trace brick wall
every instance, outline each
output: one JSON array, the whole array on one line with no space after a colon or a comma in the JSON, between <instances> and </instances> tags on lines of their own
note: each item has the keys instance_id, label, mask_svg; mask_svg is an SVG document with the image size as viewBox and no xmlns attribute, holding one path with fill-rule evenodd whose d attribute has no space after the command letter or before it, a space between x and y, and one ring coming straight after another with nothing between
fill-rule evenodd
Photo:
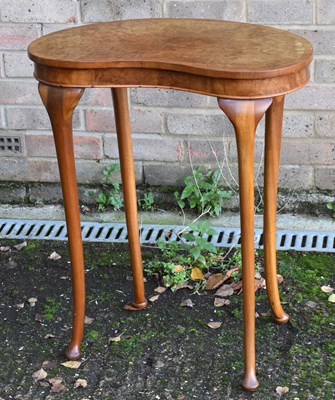
<instances>
[{"instance_id":1,"label":"brick wall","mask_svg":"<svg viewBox=\"0 0 335 400\"><path fill-rule=\"evenodd\" d=\"M329 0L149 0L1 0L0 9L0 181L53 182L59 179L55 159L55 153L48 119L37 92L37 85L32 76L32 64L26 56L27 45L34 39L52 31L79 24L120 19L158 17L184 17L224 19L273 25L302 35L314 43L315 57L311 70L311 81L308 87L287 97L282 151L280 183L281 188L310 189L335 189L335 0ZM133 134L137 181L154 185L165 184L174 184L190 172L190 156L193 163L212 165L223 164L226 178L231 183L236 175L236 147L232 129L227 119L217 107L216 99L189 93L171 91L163 89L131 89L130 94L131 119ZM75 113L74 124L78 177L79 183L88 184L100 183L102 169L118 157L110 91L106 89L87 89ZM256 145L257 165L262 162L263 134L260 128Z\"/></svg>"}]
</instances>

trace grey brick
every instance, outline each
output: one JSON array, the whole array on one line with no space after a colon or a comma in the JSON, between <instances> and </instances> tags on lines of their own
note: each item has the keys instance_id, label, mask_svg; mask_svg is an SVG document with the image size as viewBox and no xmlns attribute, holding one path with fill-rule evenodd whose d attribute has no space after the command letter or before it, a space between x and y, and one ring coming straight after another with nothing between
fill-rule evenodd
<instances>
[{"instance_id":1,"label":"grey brick","mask_svg":"<svg viewBox=\"0 0 335 400\"><path fill-rule=\"evenodd\" d=\"M76 134L74 137L74 141L75 157L85 159L103 159L102 138L99 136ZM54 157L56 156L54 143L52 134L34 133L26 133L26 147L27 155L33 157Z\"/></svg>"},{"instance_id":2,"label":"grey brick","mask_svg":"<svg viewBox=\"0 0 335 400\"><path fill-rule=\"evenodd\" d=\"M179 140L173 137L167 137L163 135L145 134L136 134L132 136L133 146L133 154L135 160L152 161L180 161L182 157L182 146ZM104 144L104 151L107 158L118 158L119 154L118 151L116 135L109 135L105 137Z\"/></svg>"},{"instance_id":3,"label":"grey brick","mask_svg":"<svg viewBox=\"0 0 335 400\"><path fill-rule=\"evenodd\" d=\"M58 31L71 28L79 25L76 23L69 22L67 23L43 23L42 30L43 35L44 35Z\"/></svg>"},{"instance_id":4,"label":"grey brick","mask_svg":"<svg viewBox=\"0 0 335 400\"><path fill-rule=\"evenodd\" d=\"M185 108L196 107L207 107L207 96L186 92L172 90L166 89L145 89L142 88L138 89L131 89L131 99L132 103L139 105L144 105L156 107L181 107Z\"/></svg>"},{"instance_id":5,"label":"grey brick","mask_svg":"<svg viewBox=\"0 0 335 400\"><path fill-rule=\"evenodd\" d=\"M33 63L28 57L26 52L18 53L11 52L13 53L5 53L4 56L5 73L7 77L28 77L33 78Z\"/></svg>"},{"instance_id":6,"label":"grey brick","mask_svg":"<svg viewBox=\"0 0 335 400\"><path fill-rule=\"evenodd\" d=\"M63 202L62 190L60 184L42 184L38 183L29 185L28 192L27 194L29 199L29 202L34 203L42 202L53 203L58 203Z\"/></svg>"},{"instance_id":7,"label":"grey brick","mask_svg":"<svg viewBox=\"0 0 335 400\"><path fill-rule=\"evenodd\" d=\"M0 82L0 91L1 95L0 100L0 104L23 104L32 105L36 104L41 105L42 103L40 97L38 93L37 82L23 81L8 81L4 80Z\"/></svg>"},{"instance_id":8,"label":"grey brick","mask_svg":"<svg viewBox=\"0 0 335 400\"><path fill-rule=\"evenodd\" d=\"M77 20L77 2L70 0L57 0L50 3L32 0L1 0L1 17L4 22L27 22L31 23L38 22L73 22Z\"/></svg>"},{"instance_id":9,"label":"grey brick","mask_svg":"<svg viewBox=\"0 0 335 400\"><path fill-rule=\"evenodd\" d=\"M112 100L111 89L107 88L86 88L83 95L81 99L80 98L79 106L112 106Z\"/></svg>"},{"instance_id":10,"label":"grey brick","mask_svg":"<svg viewBox=\"0 0 335 400\"><path fill-rule=\"evenodd\" d=\"M9 129L30 129L28 130L37 129L51 129L51 126L49 118L45 108L29 108L11 107L6 109L7 118L8 124ZM73 129L80 129L81 125L80 114L79 110L75 110L73 118Z\"/></svg>"},{"instance_id":11,"label":"grey brick","mask_svg":"<svg viewBox=\"0 0 335 400\"><path fill-rule=\"evenodd\" d=\"M12 157L1 157L0 168L0 180L3 181L15 181L13 182L21 181L23 182L29 180L28 178L29 174L28 161L26 158Z\"/></svg>"},{"instance_id":12,"label":"grey brick","mask_svg":"<svg viewBox=\"0 0 335 400\"><path fill-rule=\"evenodd\" d=\"M173 163L169 164L165 164L159 163L155 164L151 163L144 163L144 182L150 185L157 186L164 185L179 186L183 185L183 178L192 174L192 170L190 165L183 166L183 165Z\"/></svg>"},{"instance_id":13,"label":"grey brick","mask_svg":"<svg viewBox=\"0 0 335 400\"><path fill-rule=\"evenodd\" d=\"M323 86L311 85L289 95L286 98L286 109L305 110L335 110L335 86Z\"/></svg>"},{"instance_id":14,"label":"grey brick","mask_svg":"<svg viewBox=\"0 0 335 400\"><path fill-rule=\"evenodd\" d=\"M161 17L161 4L156 0L146 0L142 1L134 0L120 0L116 1L112 0L99 0L93 1L81 0L80 4L81 4L82 17L84 22L97 22L114 20L133 19L144 18Z\"/></svg>"},{"instance_id":15,"label":"grey brick","mask_svg":"<svg viewBox=\"0 0 335 400\"><path fill-rule=\"evenodd\" d=\"M334 0L317 0L317 23L320 24L335 24L335 4Z\"/></svg>"},{"instance_id":16,"label":"grey brick","mask_svg":"<svg viewBox=\"0 0 335 400\"><path fill-rule=\"evenodd\" d=\"M166 8L166 14L168 17L179 18L194 18L217 19L233 20L238 21L243 21L244 14L243 11L243 1L241 0L202 1L172 1L167 1Z\"/></svg>"},{"instance_id":17,"label":"grey brick","mask_svg":"<svg viewBox=\"0 0 335 400\"><path fill-rule=\"evenodd\" d=\"M291 29L290 32L300 35L308 40L312 43L315 55L335 55L335 30L333 29L325 30L321 27L316 29L307 29L303 30L299 29Z\"/></svg>"},{"instance_id":18,"label":"grey brick","mask_svg":"<svg viewBox=\"0 0 335 400\"><path fill-rule=\"evenodd\" d=\"M319 83L335 83L335 60L315 60L315 81ZM335 6L335 1L334 4Z\"/></svg>"},{"instance_id":19,"label":"grey brick","mask_svg":"<svg viewBox=\"0 0 335 400\"><path fill-rule=\"evenodd\" d=\"M283 137L296 137L294 138L303 137L312 137L314 133L313 131L314 121L313 115L307 114L293 114L284 112L283 124L282 133ZM265 118L263 118L259 124L257 131L257 137L264 137L265 127Z\"/></svg>"},{"instance_id":20,"label":"grey brick","mask_svg":"<svg viewBox=\"0 0 335 400\"><path fill-rule=\"evenodd\" d=\"M101 184L103 176L103 171L106 167L106 166L111 164L111 161L97 162L85 160L78 160L76 163L77 179L79 184ZM134 166L135 178L137 183L141 183L143 179L143 173L142 162L136 163L135 161Z\"/></svg>"},{"instance_id":21,"label":"grey brick","mask_svg":"<svg viewBox=\"0 0 335 400\"><path fill-rule=\"evenodd\" d=\"M321 114L316 116L315 119L315 124L316 134L321 137L330 137L335 138L335 114L333 113L331 114Z\"/></svg>"},{"instance_id":22,"label":"grey brick","mask_svg":"<svg viewBox=\"0 0 335 400\"><path fill-rule=\"evenodd\" d=\"M21 184L15 184L11 182L6 182L4 183L0 183L0 203L13 203L17 204L18 203L22 203L25 201L27 193L25 185Z\"/></svg>"},{"instance_id":23,"label":"grey brick","mask_svg":"<svg viewBox=\"0 0 335 400\"><path fill-rule=\"evenodd\" d=\"M234 133L232 125L228 119L221 111L220 114L210 114L170 113L167 117L167 127L169 133L176 134L197 135L210 136L233 135Z\"/></svg>"},{"instance_id":24,"label":"grey brick","mask_svg":"<svg viewBox=\"0 0 335 400\"><path fill-rule=\"evenodd\" d=\"M193 140L193 137L192 140L188 141L185 152L188 160L191 158L192 162L195 163L205 164L208 163L215 163L217 159L220 163L224 161L227 157L230 163L233 158L229 157L230 153L230 149L234 146L234 139L231 138L227 139L226 138L222 139L215 138L207 140L206 139L200 140Z\"/></svg>"},{"instance_id":25,"label":"grey brick","mask_svg":"<svg viewBox=\"0 0 335 400\"><path fill-rule=\"evenodd\" d=\"M38 38L39 32L39 28L33 25L17 24L0 24L0 50L26 50L27 47L33 40Z\"/></svg>"},{"instance_id":26,"label":"grey brick","mask_svg":"<svg viewBox=\"0 0 335 400\"><path fill-rule=\"evenodd\" d=\"M278 187L284 189L311 189L314 185L314 169L310 166L302 165L304 166L294 165L284 166L280 166Z\"/></svg>"},{"instance_id":27,"label":"grey brick","mask_svg":"<svg viewBox=\"0 0 335 400\"><path fill-rule=\"evenodd\" d=\"M292 165L313 165L317 164L322 165L334 165L335 161L335 145L334 141L324 140L307 140L291 139L289 140L284 140L282 144L281 159L281 164Z\"/></svg>"},{"instance_id":28,"label":"grey brick","mask_svg":"<svg viewBox=\"0 0 335 400\"><path fill-rule=\"evenodd\" d=\"M332 167L317 167L315 170L315 184L317 188L324 190L335 190L335 166L330 166Z\"/></svg>"},{"instance_id":29,"label":"grey brick","mask_svg":"<svg viewBox=\"0 0 335 400\"><path fill-rule=\"evenodd\" d=\"M313 24L313 0L250 0L247 2L248 12L248 21L256 23L277 24Z\"/></svg>"},{"instance_id":30,"label":"grey brick","mask_svg":"<svg viewBox=\"0 0 335 400\"><path fill-rule=\"evenodd\" d=\"M130 118L131 128L133 132L144 133L144 132L151 133L159 133L163 132L163 114L156 110L130 109ZM89 131L112 132L116 132L114 113L112 109L95 109L86 111L86 118L87 128Z\"/></svg>"}]
</instances>

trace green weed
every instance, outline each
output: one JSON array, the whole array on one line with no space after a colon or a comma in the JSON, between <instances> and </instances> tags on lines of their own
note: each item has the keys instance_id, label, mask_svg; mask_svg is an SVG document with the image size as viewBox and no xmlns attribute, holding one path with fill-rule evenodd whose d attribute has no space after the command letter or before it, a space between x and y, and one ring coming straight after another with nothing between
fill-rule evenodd
<instances>
[{"instance_id":1,"label":"green weed","mask_svg":"<svg viewBox=\"0 0 335 400\"><path fill-rule=\"evenodd\" d=\"M192 176L188 176L184 178L185 187L180 194L177 190L174 194L178 204L181 209L184 209L187 205L190 209L194 209L201 213L207 213L218 216L220 214L225 200L231 198L231 194L220 187L219 182L222 174L220 169L205 171L204 166L199 166L194 169Z\"/></svg>"}]
</instances>

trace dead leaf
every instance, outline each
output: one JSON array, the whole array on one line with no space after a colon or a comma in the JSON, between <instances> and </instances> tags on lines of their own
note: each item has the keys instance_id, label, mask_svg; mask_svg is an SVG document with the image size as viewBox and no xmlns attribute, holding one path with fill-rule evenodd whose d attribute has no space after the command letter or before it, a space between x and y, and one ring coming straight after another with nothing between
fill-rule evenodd
<instances>
[{"instance_id":1,"label":"dead leaf","mask_svg":"<svg viewBox=\"0 0 335 400\"><path fill-rule=\"evenodd\" d=\"M32 377L35 382L37 382L46 378L48 374L47 373L42 367L41 369L40 369L32 374Z\"/></svg>"},{"instance_id":2,"label":"dead leaf","mask_svg":"<svg viewBox=\"0 0 335 400\"><path fill-rule=\"evenodd\" d=\"M208 279L206 285L206 290L210 290L218 288L218 287L231 277L232 273L233 273L239 270L239 268L234 268L224 273L219 273L211 275Z\"/></svg>"},{"instance_id":3,"label":"dead leaf","mask_svg":"<svg viewBox=\"0 0 335 400\"><path fill-rule=\"evenodd\" d=\"M229 305L230 304L230 300L226 299L219 298L215 298L214 302L214 306L217 307L221 307L225 305Z\"/></svg>"},{"instance_id":4,"label":"dead leaf","mask_svg":"<svg viewBox=\"0 0 335 400\"><path fill-rule=\"evenodd\" d=\"M208 327L212 329L219 329L221 327L222 323L223 322L211 322L207 323Z\"/></svg>"},{"instance_id":5,"label":"dead leaf","mask_svg":"<svg viewBox=\"0 0 335 400\"><path fill-rule=\"evenodd\" d=\"M34 307L37 301L37 298L33 297L31 298L29 298L28 301L29 302L31 307Z\"/></svg>"},{"instance_id":6,"label":"dead leaf","mask_svg":"<svg viewBox=\"0 0 335 400\"><path fill-rule=\"evenodd\" d=\"M85 388L88 385L87 380L83 379L77 379L74 384L74 388L83 387Z\"/></svg>"},{"instance_id":7,"label":"dead leaf","mask_svg":"<svg viewBox=\"0 0 335 400\"><path fill-rule=\"evenodd\" d=\"M158 294L159 295L151 296L149 299L150 302L154 302L157 301L160 295Z\"/></svg>"},{"instance_id":8,"label":"dead leaf","mask_svg":"<svg viewBox=\"0 0 335 400\"><path fill-rule=\"evenodd\" d=\"M154 291L160 294L163 293L167 290L167 288L162 286L158 286L155 290L154 288Z\"/></svg>"},{"instance_id":9,"label":"dead leaf","mask_svg":"<svg viewBox=\"0 0 335 400\"><path fill-rule=\"evenodd\" d=\"M62 378L58 377L54 377L56 378L49 379L48 381L51 385L51 392L54 393L59 393L67 390L66 386L62 383Z\"/></svg>"},{"instance_id":10,"label":"dead leaf","mask_svg":"<svg viewBox=\"0 0 335 400\"><path fill-rule=\"evenodd\" d=\"M193 290L193 286L187 283L182 283L180 284L175 286L174 291L175 291L182 289L186 289L184 288L188 289Z\"/></svg>"},{"instance_id":11,"label":"dead leaf","mask_svg":"<svg viewBox=\"0 0 335 400\"><path fill-rule=\"evenodd\" d=\"M256 272L255 275L255 279L259 279L258 280L262 278L261 274L258 272Z\"/></svg>"},{"instance_id":12,"label":"dead leaf","mask_svg":"<svg viewBox=\"0 0 335 400\"><path fill-rule=\"evenodd\" d=\"M44 336L44 340L45 339L55 338L55 335L51 334L47 334Z\"/></svg>"},{"instance_id":13,"label":"dead leaf","mask_svg":"<svg viewBox=\"0 0 335 400\"><path fill-rule=\"evenodd\" d=\"M108 341L108 343L114 342L118 342L121 341L121 338L123 334L122 332L120 335L114 337L110 337Z\"/></svg>"},{"instance_id":14,"label":"dead leaf","mask_svg":"<svg viewBox=\"0 0 335 400\"><path fill-rule=\"evenodd\" d=\"M15 305L15 307L20 309L23 308L24 308L25 304L26 303L19 303Z\"/></svg>"},{"instance_id":15,"label":"dead leaf","mask_svg":"<svg viewBox=\"0 0 335 400\"><path fill-rule=\"evenodd\" d=\"M204 276L202 272L199 268L195 267L196 268L192 268L191 275L191 279L194 280L204 280Z\"/></svg>"},{"instance_id":16,"label":"dead leaf","mask_svg":"<svg viewBox=\"0 0 335 400\"><path fill-rule=\"evenodd\" d=\"M47 361L43 361L42 366L44 368L54 368L58 366L58 362L56 361L51 361L45 360Z\"/></svg>"},{"instance_id":17,"label":"dead leaf","mask_svg":"<svg viewBox=\"0 0 335 400\"><path fill-rule=\"evenodd\" d=\"M85 316L84 323L88 325L92 324L94 320L94 318L92 318Z\"/></svg>"},{"instance_id":18,"label":"dead leaf","mask_svg":"<svg viewBox=\"0 0 335 400\"><path fill-rule=\"evenodd\" d=\"M161 361L159 360L155 363L154 368L158 369L164 367L165 364Z\"/></svg>"},{"instance_id":19,"label":"dead leaf","mask_svg":"<svg viewBox=\"0 0 335 400\"><path fill-rule=\"evenodd\" d=\"M215 296L225 297L230 296L234 294L234 292L233 288L229 285L224 284L224 285L217 290L215 294Z\"/></svg>"},{"instance_id":20,"label":"dead leaf","mask_svg":"<svg viewBox=\"0 0 335 400\"><path fill-rule=\"evenodd\" d=\"M180 306L185 307L190 307L192 308L194 304L191 299L185 299L187 300L183 300L180 304Z\"/></svg>"},{"instance_id":21,"label":"dead leaf","mask_svg":"<svg viewBox=\"0 0 335 400\"><path fill-rule=\"evenodd\" d=\"M276 393L280 396L289 392L289 388L287 386L283 387L278 386L276 389Z\"/></svg>"},{"instance_id":22,"label":"dead leaf","mask_svg":"<svg viewBox=\"0 0 335 400\"><path fill-rule=\"evenodd\" d=\"M329 286L323 286L322 285L321 290L326 293L330 293L333 292L334 288L333 288Z\"/></svg>"},{"instance_id":23,"label":"dead leaf","mask_svg":"<svg viewBox=\"0 0 335 400\"><path fill-rule=\"evenodd\" d=\"M261 278L262 279L255 279L254 283L255 285L255 292L259 289L267 287L266 286L266 284L265 279Z\"/></svg>"},{"instance_id":24,"label":"dead leaf","mask_svg":"<svg viewBox=\"0 0 335 400\"><path fill-rule=\"evenodd\" d=\"M277 280L278 284L280 284L284 281L284 277L282 275L278 274L277 275Z\"/></svg>"},{"instance_id":25,"label":"dead leaf","mask_svg":"<svg viewBox=\"0 0 335 400\"><path fill-rule=\"evenodd\" d=\"M224 279L225 274L221 273L215 273L217 274L210 275L207 280L206 285L206 290L211 290L215 289L221 285L224 281L223 279Z\"/></svg>"},{"instance_id":26,"label":"dead leaf","mask_svg":"<svg viewBox=\"0 0 335 400\"><path fill-rule=\"evenodd\" d=\"M0 252L7 252L11 251L11 250L10 246L0 246Z\"/></svg>"},{"instance_id":27,"label":"dead leaf","mask_svg":"<svg viewBox=\"0 0 335 400\"><path fill-rule=\"evenodd\" d=\"M69 360L71 361L68 361L60 364L63 366L67 368L78 369L82 363L83 362L77 361Z\"/></svg>"},{"instance_id":28,"label":"dead leaf","mask_svg":"<svg viewBox=\"0 0 335 400\"><path fill-rule=\"evenodd\" d=\"M255 312L255 318L259 318L259 313L257 312Z\"/></svg>"},{"instance_id":29,"label":"dead leaf","mask_svg":"<svg viewBox=\"0 0 335 400\"><path fill-rule=\"evenodd\" d=\"M306 306L312 309L314 309L318 307L318 304L316 302L312 301L307 301L306 304Z\"/></svg>"},{"instance_id":30,"label":"dead leaf","mask_svg":"<svg viewBox=\"0 0 335 400\"><path fill-rule=\"evenodd\" d=\"M231 284L231 288L232 287L234 291L242 290L242 281L238 281L240 282L234 282Z\"/></svg>"},{"instance_id":31,"label":"dead leaf","mask_svg":"<svg viewBox=\"0 0 335 400\"><path fill-rule=\"evenodd\" d=\"M55 252L53 252L48 258L52 260L57 260L61 259L61 256Z\"/></svg>"},{"instance_id":32,"label":"dead leaf","mask_svg":"<svg viewBox=\"0 0 335 400\"><path fill-rule=\"evenodd\" d=\"M21 243L13 246L15 249L20 250L25 247L27 246L27 242L25 241Z\"/></svg>"},{"instance_id":33,"label":"dead leaf","mask_svg":"<svg viewBox=\"0 0 335 400\"><path fill-rule=\"evenodd\" d=\"M329 302L335 303L335 294L334 293L330 295L328 299Z\"/></svg>"},{"instance_id":34,"label":"dead leaf","mask_svg":"<svg viewBox=\"0 0 335 400\"><path fill-rule=\"evenodd\" d=\"M44 317L42 314L36 313L35 316L35 321L38 322L42 322Z\"/></svg>"},{"instance_id":35,"label":"dead leaf","mask_svg":"<svg viewBox=\"0 0 335 400\"><path fill-rule=\"evenodd\" d=\"M184 269L185 268L181 265L176 265L174 269L174 272L177 273L182 272Z\"/></svg>"},{"instance_id":36,"label":"dead leaf","mask_svg":"<svg viewBox=\"0 0 335 400\"><path fill-rule=\"evenodd\" d=\"M272 313L270 312L262 312L260 313L261 317L268 318L266 317L271 317L272 315Z\"/></svg>"}]
</instances>

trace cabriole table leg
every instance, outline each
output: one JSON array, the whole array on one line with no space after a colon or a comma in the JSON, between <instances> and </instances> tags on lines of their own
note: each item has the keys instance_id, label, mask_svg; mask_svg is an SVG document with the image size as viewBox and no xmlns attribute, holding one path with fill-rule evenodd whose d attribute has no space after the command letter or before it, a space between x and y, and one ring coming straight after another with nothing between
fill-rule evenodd
<instances>
[{"instance_id":1,"label":"cabriole table leg","mask_svg":"<svg viewBox=\"0 0 335 400\"><path fill-rule=\"evenodd\" d=\"M266 112L265 147L264 185L264 253L265 275L268 299L272 312L274 321L280 324L286 323L290 318L283 310L280 301L277 278L276 257L276 218L277 196L277 187L279 168L281 137L283 114L284 100L284 96L274 97L272 104Z\"/></svg>"},{"instance_id":2,"label":"cabriole table leg","mask_svg":"<svg viewBox=\"0 0 335 400\"><path fill-rule=\"evenodd\" d=\"M66 218L71 265L73 300L73 321L72 340L65 352L67 359L76 359L80 357L80 346L83 335L85 312L85 287L84 262L81 233L79 206L77 188L72 130L72 119L74 110L80 99L85 89L77 89L73 88L69 89L47 86L40 83L39 88L40 95L49 115L52 127L56 149L63 193L65 214Z\"/></svg>"},{"instance_id":3,"label":"cabriole table leg","mask_svg":"<svg viewBox=\"0 0 335 400\"><path fill-rule=\"evenodd\" d=\"M245 390L252 391L256 390L259 385L256 376L255 343L255 289L254 285L255 273L254 246L254 146L255 132L258 124L271 103L272 99L252 100L231 100L218 98L218 104L228 117L234 126L237 144L238 158L240 201L241 229L242 273L243 297L244 337L244 353L245 373L242 385Z\"/></svg>"},{"instance_id":4,"label":"cabriole table leg","mask_svg":"<svg viewBox=\"0 0 335 400\"><path fill-rule=\"evenodd\" d=\"M133 155L129 114L127 88L113 88L112 91L116 126L121 170L123 192L124 196L125 210L128 234L128 239L130 251L134 290L134 300L131 305L125 307L129 310L138 310L147 307L147 301L145 297L144 286L144 282L138 223L136 192Z\"/></svg>"}]
</instances>

